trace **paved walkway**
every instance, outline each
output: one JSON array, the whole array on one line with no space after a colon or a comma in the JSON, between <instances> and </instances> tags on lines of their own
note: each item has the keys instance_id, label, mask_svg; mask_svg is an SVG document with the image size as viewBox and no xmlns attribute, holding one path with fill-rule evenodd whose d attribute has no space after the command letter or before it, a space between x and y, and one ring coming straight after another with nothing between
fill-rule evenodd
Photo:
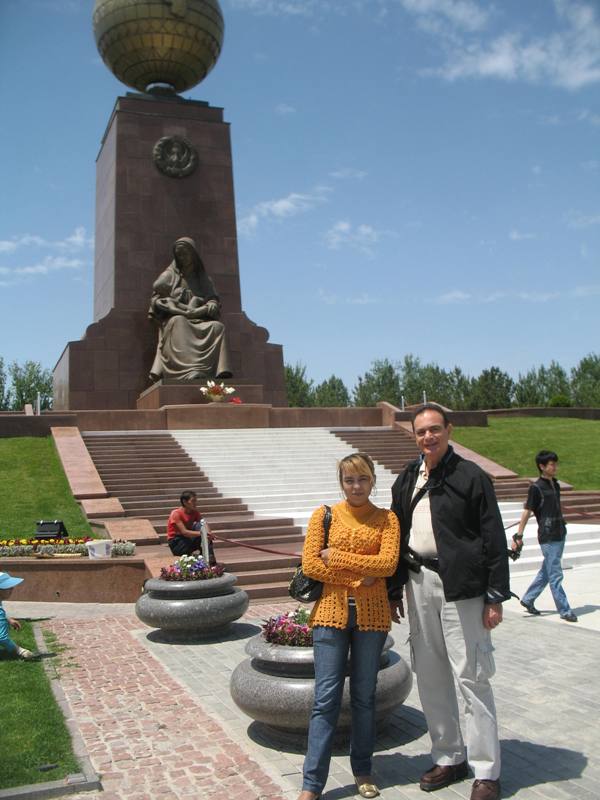
<instances>
[{"instance_id":1,"label":"paved walkway","mask_svg":"<svg viewBox=\"0 0 600 800\"><path fill-rule=\"evenodd\" d=\"M85 741L93 766L101 775L105 791L73 796L81 800L166 800L222 794L232 799L295 800L301 781L302 753L284 745L264 742L230 699L228 688L231 671L243 657L246 639L258 631L261 619L291 604L253 605L224 642L196 644L163 644L133 616L131 606L76 606L6 602L7 610L15 616L52 616L43 623L68 648L60 657L61 683ZM494 681L503 751L503 797L519 800L597 800L600 796L600 757L597 753L597 735L600 706L600 610L590 589L599 585L600 566L569 570L564 584L581 621L578 625L556 621L554 613L535 618L522 614L516 600L507 605L505 621L495 633L497 673ZM409 800L424 797L415 782L429 764L429 742L416 688L379 735L373 768L385 800ZM336 750L326 793L327 800L339 800L355 795L346 753ZM470 797L470 780L435 793L436 800L456 800ZM393 626L397 651L406 658L408 625ZM541 609L551 608L544 595L538 604ZM518 581L526 584L530 576L519 576Z\"/></svg>"}]
</instances>

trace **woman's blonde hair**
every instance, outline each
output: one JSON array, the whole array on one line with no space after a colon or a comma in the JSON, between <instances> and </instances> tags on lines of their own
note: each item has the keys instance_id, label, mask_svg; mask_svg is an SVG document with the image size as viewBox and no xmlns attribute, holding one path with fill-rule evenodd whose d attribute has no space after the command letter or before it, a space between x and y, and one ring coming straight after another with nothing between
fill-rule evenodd
<instances>
[{"instance_id":1,"label":"woman's blonde hair","mask_svg":"<svg viewBox=\"0 0 600 800\"><path fill-rule=\"evenodd\" d=\"M341 459L338 463L338 482L343 489L343 477L345 472L361 475L365 474L369 476L373 487L376 483L375 467L372 459L368 454L360 452L355 452Z\"/></svg>"}]
</instances>

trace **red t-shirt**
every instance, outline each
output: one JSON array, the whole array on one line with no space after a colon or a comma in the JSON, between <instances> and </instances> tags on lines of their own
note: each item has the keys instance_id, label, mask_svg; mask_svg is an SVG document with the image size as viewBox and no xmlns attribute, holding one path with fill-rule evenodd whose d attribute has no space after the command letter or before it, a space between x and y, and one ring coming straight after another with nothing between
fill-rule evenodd
<instances>
[{"instance_id":1,"label":"red t-shirt","mask_svg":"<svg viewBox=\"0 0 600 800\"><path fill-rule=\"evenodd\" d=\"M178 507L171 512L168 519L167 528L167 536L169 540L174 538L180 534L179 530L176 526L176 522L182 522L184 526L187 530L191 530L194 523L198 522L201 518L201 513L197 510L189 513L182 507ZM200 537L200 532L197 533Z\"/></svg>"}]
</instances>

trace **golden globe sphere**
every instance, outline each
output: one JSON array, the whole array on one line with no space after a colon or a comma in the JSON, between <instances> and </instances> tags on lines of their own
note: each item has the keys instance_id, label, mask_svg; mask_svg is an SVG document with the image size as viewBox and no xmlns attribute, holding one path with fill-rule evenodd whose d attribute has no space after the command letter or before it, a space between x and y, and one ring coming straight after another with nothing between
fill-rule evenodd
<instances>
[{"instance_id":1,"label":"golden globe sphere","mask_svg":"<svg viewBox=\"0 0 600 800\"><path fill-rule=\"evenodd\" d=\"M219 57L223 41L224 21L218 0L95 0L93 26L96 43L103 61L118 79L130 87L145 92L157 85L180 93L196 85L209 73Z\"/></svg>"}]
</instances>

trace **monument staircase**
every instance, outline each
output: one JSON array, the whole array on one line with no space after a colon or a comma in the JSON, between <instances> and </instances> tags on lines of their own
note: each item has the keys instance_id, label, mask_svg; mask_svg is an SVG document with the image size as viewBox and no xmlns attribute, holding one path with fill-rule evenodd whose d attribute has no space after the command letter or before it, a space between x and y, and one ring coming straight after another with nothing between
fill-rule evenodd
<instances>
[{"instance_id":1,"label":"monument staircase","mask_svg":"<svg viewBox=\"0 0 600 800\"><path fill-rule=\"evenodd\" d=\"M162 544L157 547L155 539L137 541L137 553L145 557L149 569L155 574L173 559L167 546L166 525L169 512L179 505L179 494L189 488L197 493L199 507L217 538L216 546L219 560L238 576L238 584L253 597L283 596L303 543L302 530L288 518L258 517L237 497L223 495L169 433L133 432L122 434L87 433L82 437L104 484L111 496L118 497L127 518L142 518L150 520ZM252 545L278 551L282 554L258 551L236 545L237 541L248 540ZM97 519L94 524L102 526L103 520Z\"/></svg>"},{"instance_id":2,"label":"monument staircase","mask_svg":"<svg viewBox=\"0 0 600 800\"><path fill-rule=\"evenodd\" d=\"M198 505L219 540L216 544L218 556L253 599L286 596L288 581L302 548L303 530L313 510L322 503L335 504L341 498L336 472L338 459L356 449L368 452L376 461L377 485L376 503L387 508L391 501L391 487L401 468L418 454L411 433L401 427L374 427L366 428L263 428L175 430L164 432L84 433L84 441L108 492L119 499L127 519L144 518L151 522L162 544L138 543L138 553L144 556L153 575L172 558L166 546L166 520L183 489L192 489L198 493ZM566 487L563 496L565 514L570 524L565 557L565 565L600 561L600 492L575 492ZM494 482L509 540L520 516L530 480L511 477L509 471L500 468ZM523 556L510 567L517 571L537 569L541 561L534 520L526 528ZM245 544L276 551L271 553L240 546Z\"/></svg>"}]
</instances>

